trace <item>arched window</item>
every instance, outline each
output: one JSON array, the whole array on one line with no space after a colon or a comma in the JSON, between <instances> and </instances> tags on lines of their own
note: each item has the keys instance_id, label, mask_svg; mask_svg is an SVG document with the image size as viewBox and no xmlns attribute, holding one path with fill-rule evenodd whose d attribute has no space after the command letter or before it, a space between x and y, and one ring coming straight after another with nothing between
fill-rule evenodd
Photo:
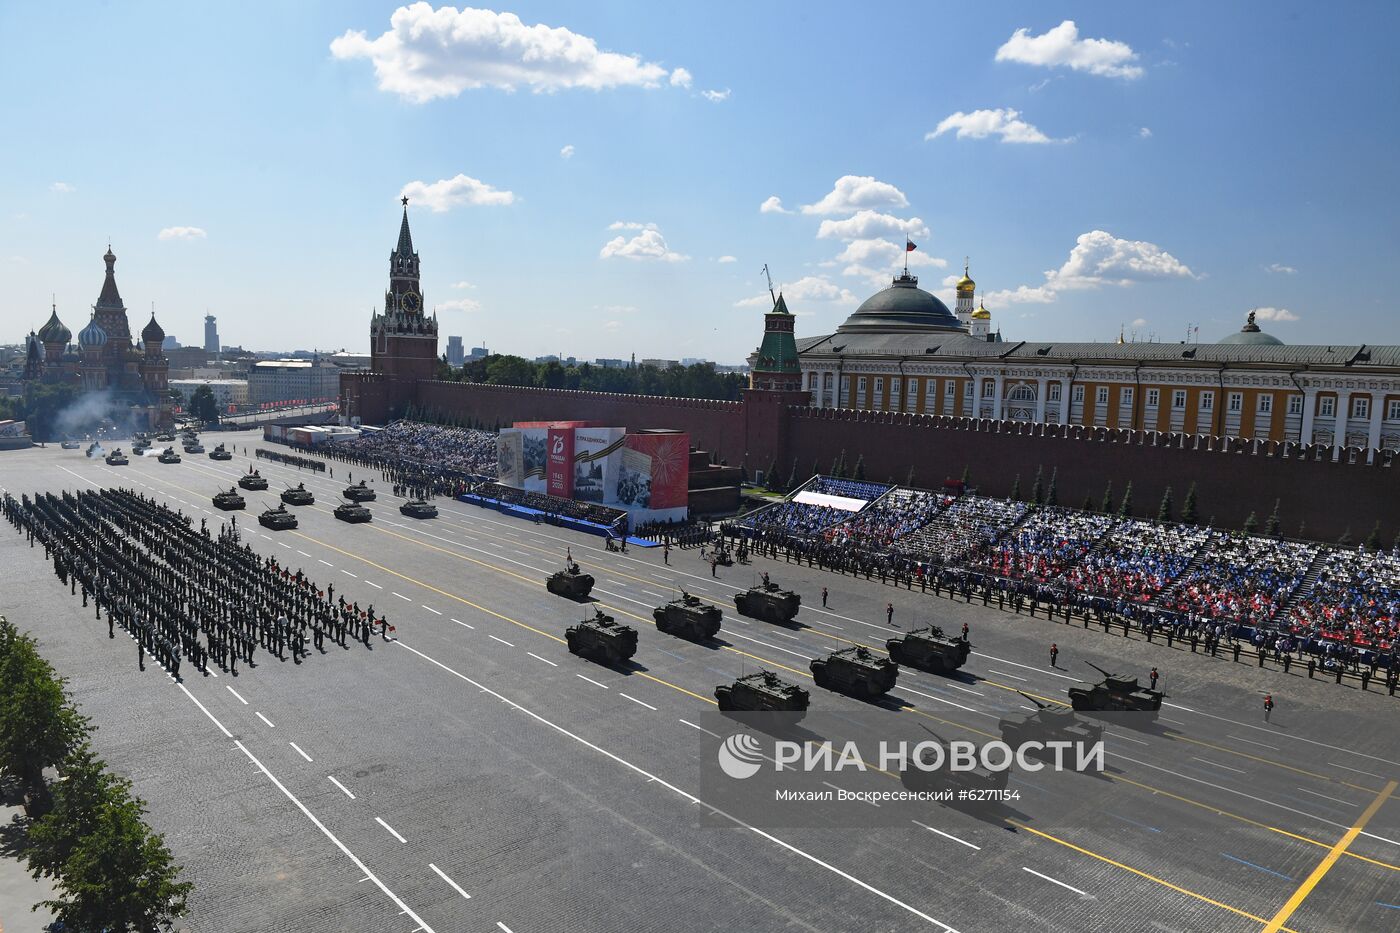
<instances>
[{"instance_id":1,"label":"arched window","mask_svg":"<svg viewBox=\"0 0 1400 933\"><path fill-rule=\"evenodd\" d=\"M1014 387L1008 396L1008 401L1013 402L1032 402L1036 400L1036 390L1035 386L1025 384L1021 384Z\"/></svg>"}]
</instances>

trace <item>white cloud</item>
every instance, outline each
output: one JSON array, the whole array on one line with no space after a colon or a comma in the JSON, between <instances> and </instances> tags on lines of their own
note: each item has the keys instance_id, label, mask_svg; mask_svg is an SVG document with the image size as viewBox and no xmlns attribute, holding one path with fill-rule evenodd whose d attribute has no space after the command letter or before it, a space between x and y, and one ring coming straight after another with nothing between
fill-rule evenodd
<instances>
[{"instance_id":1,"label":"white cloud","mask_svg":"<svg viewBox=\"0 0 1400 933\"><path fill-rule=\"evenodd\" d=\"M641 60L639 56L599 51L596 40L561 27L527 26L513 13L446 6L436 9L425 1L396 9L390 17L390 30L371 40L364 31L350 30L330 43L332 56L344 60L367 58L373 63L379 88L420 104L441 97L456 97L465 90L491 87L509 91L526 86L538 94L577 87L598 90L623 86L658 87L668 74L667 68Z\"/></svg>"},{"instance_id":2,"label":"white cloud","mask_svg":"<svg viewBox=\"0 0 1400 933\"><path fill-rule=\"evenodd\" d=\"M1274 263L1267 267L1268 271L1282 274L1293 275L1297 273L1297 269L1290 266L1278 263Z\"/></svg>"},{"instance_id":3,"label":"white cloud","mask_svg":"<svg viewBox=\"0 0 1400 933\"><path fill-rule=\"evenodd\" d=\"M575 147L571 144L567 144L561 148L559 153L560 157L566 160L571 158L575 153Z\"/></svg>"},{"instance_id":4,"label":"white cloud","mask_svg":"<svg viewBox=\"0 0 1400 933\"><path fill-rule=\"evenodd\" d=\"M1142 328L1147 326L1148 322L1145 318L1138 318L1131 321L1131 326L1135 328Z\"/></svg>"},{"instance_id":5,"label":"white cloud","mask_svg":"<svg viewBox=\"0 0 1400 933\"><path fill-rule=\"evenodd\" d=\"M906 259L910 268L944 268L948 265L946 260L918 250L906 252L904 244L881 239L857 239L848 243L843 251L834 258L832 265L845 263L841 275L865 278L874 287L881 288L888 285L891 275L897 270L902 269Z\"/></svg>"},{"instance_id":6,"label":"white cloud","mask_svg":"<svg viewBox=\"0 0 1400 933\"><path fill-rule=\"evenodd\" d=\"M170 240L174 239L187 240L208 238L205 229L189 226L174 226L161 229L158 235L158 240Z\"/></svg>"},{"instance_id":7,"label":"white cloud","mask_svg":"<svg viewBox=\"0 0 1400 933\"><path fill-rule=\"evenodd\" d=\"M725 101L731 96L731 89L727 88L722 91L716 90L705 90L701 92L701 95L708 100L716 103Z\"/></svg>"},{"instance_id":8,"label":"white cloud","mask_svg":"<svg viewBox=\"0 0 1400 933\"><path fill-rule=\"evenodd\" d=\"M778 196L774 195L766 199L760 206L760 213L776 213L787 214L793 212L783 208L781 200Z\"/></svg>"},{"instance_id":9,"label":"white cloud","mask_svg":"<svg viewBox=\"0 0 1400 933\"><path fill-rule=\"evenodd\" d=\"M896 186L877 180L870 176L844 175L836 181L832 191L815 203L802 207L802 212L808 214L850 214L865 208L892 207L908 207L907 197Z\"/></svg>"},{"instance_id":10,"label":"white cloud","mask_svg":"<svg viewBox=\"0 0 1400 933\"><path fill-rule=\"evenodd\" d=\"M677 67L670 75L669 83L673 86L687 89L691 87L693 79L692 74L685 68Z\"/></svg>"},{"instance_id":11,"label":"white cloud","mask_svg":"<svg viewBox=\"0 0 1400 933\"><path fill-rule=\"evenodd\" d=\"M1138 135L1141 138L1149 138L1153 136L1152 130L1148 127L1144 126L1140 128Z\"/></svg>"},{"instance_id":12,"label":"white cloud","mask_svg":"<svg viewBox=\"0 0 1400 933\"><path fill-rule=\"evenodd\" d=\"M439 303L434 306L435 310L444 311L450 311L473 312L480 310L481 306L480 302L476 300L468 298L462 298L460 299L454 299Z\"/></svg>"},{"instance_id":13,"label":"white cloud","mask_svg":"<svg viewBox=\"0 0 1400 933\"><path fill-rule=\"evenodd\" d=\"M719 257L716 261L721 264L735 263L737 261L735 256L729 255L724 255Z\"/></svg>"},{"instance_id":14,"label":"white cloud","mask_svg":"<svg viewBox=\"0 0 1400 933\"><path fill-rule=\"evenodd\" d=\"M1056 297L1055 291L1047 287L1030 287L1022 285L1013 290L1002 290L985 293L985 299L1000 303L1049 303L1054 301Z\"/></svg>"},{"instance_id":15,"label":"white cloud","mask_svg":"<svg viewBox=\"0 0 1400 933\"><path fill-rule=\"evenodd\" d=\"M690 257L671 250L655 224L637 225L628 224L621 227L615 224L610 229L640 229L639 233L630 239L620 235L604 245L600 251L600 258L623 258L627 259L672 262L687 261Z\"/></svg>"},{"instance_id":16,"label":"white cloud","mask_svg":"<svg viewBox=\"0 0 1400 933\"><path fill-rule=\"evenodd\" d=\"M475 289L476 285L466 280L462 280L451 284L451 287L455 289Z\"/></svg>"},{"instance_id":17,"label":"white cloud","mask_svg":"<svg viewBox=\"0 0 1400 933\"><path fill-rule=\"evenodd\" d=\"M609 314L631 314L635 313L640 309L636 306L616 304L601 306L601 310Z\"/></svg>"},{"instance_id":18,"label":"white cloud","mask_svg":"<svg viewBox=\"0 0 1400 933\"><path fill-rule=\"evenodd\" d=\"M434 212L446 212L452 208L465 205L482 206L511 205L516 198L512 191L497 189L490 185L464 174L459 174L451 178L429 183L415 180L405 184L399 195L409 197L412 201L423 203Z\"/></svg>"},{"instance_id":19,"label":"white cloud","mask_svg":"<svg viewBox=\"0 0 1400 933\"><path fill-rule=\"evenodd\" d=\"M604 323L604 329L610 331L616 331L620 329L622 325L622 322L617 320L609 320Z\"/></svg>"},{"instance_id":20,"label":"white cloud","mask_svg":"<svg viewBox=\"0 0 1400 933\"><path fill-rule=\"evenodd\" d=\"M613 231L624 230L658 229L656 223L646 223L617 221L609 224L608 229Z\"/></svg>"},{"instance_id":21,"label":"white cloud","mask_svg":"<svg viewBox=\"0 0 1400 933\"><path fill-rule=\"evenodd\" d=\"M781 286L781 291L790 307L793 303L807 301L838 302L849 304L857 302L857 297L851 291L832 282L826 276L806 276L792 283ZM772 297L765 291L758 295L736 301L734 307L772 307Z\"/></svg>"},{"instance_id":22,"label":"white cloud","mask_svg":"<svg viewBox=\"0 0 1400 933\"><path fill-rule=\"evenodd\" d=\"M76 187L68 183L61 181L56 181L50 185L50 190L56 193L67 194L76 192Z\"/></svg>"},{"instance_id":23,"label":"white cloud","mask_svg":"<svg viewBox=\"0 0 1400 933\"><path fill-rule=\"evenodd\" d=\"M929 231L920 218L915 217L907 220L872 210L860 210L851 217L839 220L822 220L816 238L834 238L848 240L875 237L888 234L905 234L915 237L928 237Z\"/></svg>"},{"instance_id":24,"label":"white cloud","mask_svg":"<svg viewBox=\"0 0 1400 933\"><path fill-rule=\"evenodd\" d=\"M1045 273L1045 284L1033 287L1023 285L1015 289L991 293L988 297L1011 303L1046 303L1054 301L1061 291L1094 289L1104 286L1126 287L1144 281L1197 277L1187 266L1157 245L1148 242L1120 239L1100 229L1079 236L1066 261L1058 270L1050 270Z\"/></svg>"},{"instance_id":25,"label":"white cloud","mask_svg":"<svg viewBox=\"0 0 1400 933\"><path fill-rule=\"evenodd\" d=\"M969 113L955 112L941 121L934 131L925 134L925 140L931 140L951 130L956 130L957 139L968 138L981 139L991 135L999 136L1002 142L1026 144L1045 144L1060 141L1047 136L1036 127L1022 120L1017 110L1007 109L977 110Z\"/></svg>"},{"instance_id":26,"label":"white cloud","mask_svg":"<svg viewBox=\"0 0 1400 933\"><path fill-rule=\"evenodd\" d=\"M1262 307L1253 309L1256 319L1264 321L1290 322L1299 320L1300 316L1286 309L1270 307Z\"/></svg>"},{"instance_id":27,"label":"white cloud","mask_svg":"<svg viewBox=\"0 0 1400 933\"><path fill-rule=\"evenodd\" d=\"M1142 67L1130 64L1139 58L1128 44L1120 41L1103 39L1081 39L1074 21L1067 20L1039 36L1031 36L1026 28L1017 29L1013 34L996 52L996 61L1010 61L1046 67L1065 67L1095 75L1133 79L1143 75Z\"/></svg>"}]
</instances>

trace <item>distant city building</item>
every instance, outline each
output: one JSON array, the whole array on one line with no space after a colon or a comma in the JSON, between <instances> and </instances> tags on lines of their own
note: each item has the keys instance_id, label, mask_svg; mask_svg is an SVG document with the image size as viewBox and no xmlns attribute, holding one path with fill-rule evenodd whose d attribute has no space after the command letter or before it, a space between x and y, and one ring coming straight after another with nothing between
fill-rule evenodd
<instances>
[{"instance_id":1,"label":"distant city building","mask_svg":"<svg viewBox=\"0 0 1400 933\"><path fill-rule=\"evenodd\" d=\"M369 368L371 358L369 354L351 353L341 349L335 353L321 356L321 360L330 362L343 369L353 370Z\"/></svg>"},{"instance_id":2,"label":"distant city building","mask_svg":"<svg viewBox=\"0 0 1400 933\"><path fill-rule=\"evenodd\" d=\"M181 346L176 338L172 335L166 335L162 343L162 350L167 351L179 348Z\"/></svg>"},{"instance_id":3,"label":"distant city building","mask_svg":"<svg viewBox=\"0 0 1400 933\"><path fill-rule=\"evenodd\" d=\"M489 350L485 347L473 347L467 358L470 361L474 361L486 358L489 354Z\"/></svg>"},{"instance_id":4,"label":"distant city building","mask_svg":"<svg viewBox=\"0 0 1400 933\"><path fill-rule=\"evenodd\" d=\"M595 360L595 365L602 368L626 368L628 364L627 360L608 358L600 358Z\"/></svg>"},{"instance_id":5,"label":"distant city building","mask_svg":"<svg viewBox=\"0 0 1400 933\"><path fill-rule=\"evenodd\" d=\"M537 357L533 361L538 364L544 364L556 362L566 366L572 366L578 364L576 358L571 356L564 358L551 354L543 356Z\"/></svg>"},{"instance_id":6,"label":"distant city building","mask_svg":"<svg viewBox=\"0 0 1400 933\"><path fill-rule=\"evenodd\" d=\"M695 365L708 364L711 362L703 358L682 358L680 361L680 365L687 367Z\"/></svg>"},{"instance_id":7,"label":"distant city building","mask_svg":"<svg viewBox=\"0 0 1400 933\"><path fill-rule=\"evenodd\" d=\"M230 406L242 407L248 404L249 396L249 383L245 380L219 379L171 379L168 383L171 389L179 392L184 400L184 406L188 409L192 395L200 386L209 385L221 412L226 412Z\"/></svg>"},{"instance_id":8,"label":"distant city building","mask_svg":"<svg viewBox=\"0 0 1400 933\"><path fill-rule=\"evenodd\" d=\"M212 315L206 315L204 322L204 348L206 352L217 355L220 351L220 342L216 322L216 317Z\"/></svg>"},{"instance_id":9,"label":"distant city building","mask_svg":"<svg viewBox=\"0 0 1400 933\"><path fill-rule=\"evenodd\" d=\"M332 363L289 359L279 360L262 360L254 363L249 370L248 387L248 400L250 404L258 404L299 400L315 401L337 398L341 368Z\"/></svg>"},{"instance_id":10,"label":"distant city building","mask_svg":"<svg viewBox=\"0 0 1400 933\"><path fill-rule=\"evenodd\" d=\"M667 369L679 367L681 364L679 360L657 359L654 358L650 359L643 359L640 365L654 367L660 369Z\"/></svg>"},{"instance_id":11,"label":"distant city building","mask_svg":"<svg viewBox=\"0 0 1400 933\"><path fill-rule=\"evenodd\" d=\"M449 335L447 339L446 358L449 365L456 366L462 366L465 358L463 342L462 337Z\"/></svg>"}]
</instances>

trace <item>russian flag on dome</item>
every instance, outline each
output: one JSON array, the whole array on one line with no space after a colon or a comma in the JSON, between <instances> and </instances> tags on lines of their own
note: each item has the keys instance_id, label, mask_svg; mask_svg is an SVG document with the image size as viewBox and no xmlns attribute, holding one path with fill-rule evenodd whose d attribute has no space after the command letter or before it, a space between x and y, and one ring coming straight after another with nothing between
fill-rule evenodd
<instances>
[{"instance_id":1,"label":"russian flag on dome","mask_svg":"<svg viewBox=\"0 0 1400 933\"><path fill-rule=\"evenodd\" d=\"M917 249L917 245L912 242L907 236L906 239L906 252L913 251Z\"/></svg>"}]
</instances>

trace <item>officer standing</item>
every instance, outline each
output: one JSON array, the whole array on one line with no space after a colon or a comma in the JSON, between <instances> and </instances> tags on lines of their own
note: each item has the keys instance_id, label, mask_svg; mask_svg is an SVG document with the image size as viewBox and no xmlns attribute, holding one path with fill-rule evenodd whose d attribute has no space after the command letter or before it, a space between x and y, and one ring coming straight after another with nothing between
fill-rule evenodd
<instances>
[{"instance_id":1,"label":"officer standing","mask_svg":"<svg viewBox=\"0 0 1400 933\"><path fill-rule=\"evenodd\" d=\"M1264 716L1266 723L1269 722L1271 714L1275 704L1271 694L1266 694L1263 703L1265 715Z\"/></svg>"},{"instance_id":2,"label":"officer standing","mask_svg":"<svg viewBox=\"0 0 1400 933\"><path fill-rule=\"evenodd\" d=\"M1153 667L1150 672L1149 676L1150 680L1150 687L1152 690L1156 690L1159 674L1157 668Z\"/></svg>"}]
</instances>

